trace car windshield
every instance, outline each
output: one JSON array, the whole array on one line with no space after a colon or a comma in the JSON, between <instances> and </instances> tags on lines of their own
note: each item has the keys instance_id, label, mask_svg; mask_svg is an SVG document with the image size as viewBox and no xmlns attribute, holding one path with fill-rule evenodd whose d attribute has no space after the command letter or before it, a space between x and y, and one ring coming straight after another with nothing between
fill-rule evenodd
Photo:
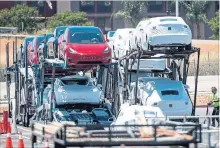
<instances>
[{"instance_id":1,"label":"car windshield","mask_svg":"<svg viewBox=\"0 0 220 148\"><path fill-rule=\"evenodd\" d=\"M38 43L38 47L36 48L38 48L40 44L44 39L44 37L38 37L37 39Z\"/></svg>"},{"instance_id":2,"label":"car windshield","mask_svg":"<svg viewBox=\"0 0 220 148\"><path fill-rule=\"evenodd\" d=\"M66 28L67 27L60 27L56 29L56 37L58 37L62 34L63 34Z\"/></svg>"},{"instance_id":3,"label":"car windshield","mask_svg":"<svg viewBox=\"0 0 220 148\"><path fill-rule=\"evenodd\" d=\"M27 46L29 42L32 42L34 38L26 38L23 44L23 46Z\"/></svg>"},{"instance_id":4,"label":"car windshield","mask_svg":"<svg viewBox=\"0 0 220 148\"><path fill-rule=\"evenodd\" d=\"M130 84L132 82L135 82L136 80L136 71L133 71L131 72L130 71L128 77ZM148 77L152 75L144 71L139 71L139 76L137 77ZM130 83L130 78L130 73L131 75L131 81Z\"/></svg>"},{"instance_id":5,"label":"car windshield","mask_svg":"<svg viewBox=\"0 0 220 148\"><path fill-rule=\"evenodd\" d=\"M88 80L86 79L80 79L82 80L76 79L75 80L73 79L71 80L62 80L62 82L66 85L88 85Z\"/></svg>"},{"instance_id":6,"label":"car windshield","mask_svg":"<svg viewBox=\"0 0 220 148\"><path fill-rule=\"evenodd\" d=\"M70 43L85 44L95 44L104 43L104 40L101 34L102 33L96 32L73 32L75 33L71 34L70 39Z\"/></svg>"}]
</instances>

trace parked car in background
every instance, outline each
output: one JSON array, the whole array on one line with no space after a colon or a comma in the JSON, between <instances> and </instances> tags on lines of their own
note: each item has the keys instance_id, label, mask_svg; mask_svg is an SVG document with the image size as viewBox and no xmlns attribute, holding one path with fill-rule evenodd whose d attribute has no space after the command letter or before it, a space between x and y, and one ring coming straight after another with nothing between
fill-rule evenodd
<instances>
[{"instance_id":1,"label":"parked car in background","mask_svg":"<svg viewBox=\"0 0 220 148\"><path fill-rule=\"evenodd\" d=\"M34 64L38 64L38 48L43 40L44 38L44 36L35 36L33 40L33 41L28 44L28 64L30 65Z\"/></svg>"},{"instance_id":2,"label":"parked car in background","mask_svg":"<svg viewBox=\"0 0 220 148\"><path fill-rule=\"evenodd\" d=\"M115 33L115 31L109 31L106 36L107 41L111 41Z\"/></svg>"},{"instance_id":3,"label":"parked car in background","mask_svg":"<svg viewBox=\"0 0 220 148\"><path fill-rule=\"evenodd\" d=\"M59 58L64 60L65 62L64 63L65 67L69 67L68 66L86 70L83 68L88 67L91 69L91 67L98 64L107 65L111 63L111 50L108 45L104 38L103 34L99 28L98 27L88 26L71 26L66 28L62 42L58 52L58 56Z\"/></svg>"},{"instance_id":4,"label":"parked car in background","mask_svg":"<svg viewBox=\"0 0 220 148\"><path fill-rule=\"evenodd\" d=\"M185 115L190 116L192 113L192 102L187 92L186 88L182 83L181 81L169 80L171 79L160 77L140 77L138 80L138 97L140 101L140 103L144 106L150 106L159 107L165 115L170 116L183 116ZM135 82L131 84L132 96L135 96L135 87L136 82Z\"/></svg>"},{"instance_id":5,"label":"parked car in background","mask_svg":"<svg viewBox=\"0 0 220 148\"><path fill-rule=\"evenodd\" d=\"M25 67L25 66L24 63L25 65L24 59L25 61L25 52L27 48L29 43L33 41L34 37L32 36L28 37L25 37L22 44L22 50L19 46L17 53L18 59L20 59L23 67Z\"/></svg>"},{"instance_id":6,"label":"parked car in background","mask_svg":"<svg viewBox=\"0 0 220 148\"><path fill-rule=\"evenodd\" d=\"M114 38L113 40L115 32L116 31L109 31L106 36L106 41L107 41L110 48L113 49L113 42ZM112 52L113 54L113 51Z\"/></svg>"},{"instance_id":7,"label":"parked car in background","mask_svg":"<svg viewBox=\"0 0 220 148\"><path fill-rule=\"evenodd\" d=\"M56 55L57 58L58 54L58 39L60 36L61 35L62 35L67 27L68 26L59 26L54 29L54 34L53 32L54 36L49 38L47 43L47 47L48 46L52 48L53 46L53 49L56 51L54 51Z\"/></svg>"},{"instance_id":8,"label":"parked car in background","mask_svg":"<svg viewBox=\"0 0 220 148\"><path fill-rule=\"evenodd\" d=\"M140 30L141 34L140 33L137 35L138 39L137 37L138 43L140 38L140 46L141 46L143 50L152 50L158 48L169 47L178 48L178 50L189 50L191 49L192 35L191 30L189 27L181 17L176 17L169 16L165 17L155 17L150 19L146 21L142 24L144 28L137 26L137 30Z\"/></svg>"},{"instance_id":9,"label":"parked car in background","mask_svg":"<svg viewBox=\"0 0 220 148\"><path fill-rule=\"evenodd\" d=\"M130 46L129 38L130 38L132 34L135 29L133 28L127 28L123 29L117 29L113 38L113 49L115 57L115 58L119 58L125 55L127 51L131 49Z\"/></svg>"},{"instance_id":10,"label":"parked car in background","mask_svg":"<svg viewBox=\"0 0 220 148\"><path fill-rule=\"evenodd\" d=\"M136 27L135 31L135 35L134 33L132 40L135 41L133 43L135 48L137 48L141 46L141 40L143 35L143 31L147 29L147 27L146 29L148 22L149 24L149 20L143 20L141 21L140 21Z\"/></svg>"},{"instance_id":11,"label":"parked car in background","mask_svg":"<svg viewBox=\"0 0 220 148\"><path fill-rule=\"evenodd\" d=\"M44 39L43 40L38 48L37 52L38 56L38 60L39 62L40 58L55 58L55 54L54 52L53 45L52 47L50 43L48 47L48 40L55 35L51 33L49 33L47 34L44 35Z\"/></svg>"}]
</instances>

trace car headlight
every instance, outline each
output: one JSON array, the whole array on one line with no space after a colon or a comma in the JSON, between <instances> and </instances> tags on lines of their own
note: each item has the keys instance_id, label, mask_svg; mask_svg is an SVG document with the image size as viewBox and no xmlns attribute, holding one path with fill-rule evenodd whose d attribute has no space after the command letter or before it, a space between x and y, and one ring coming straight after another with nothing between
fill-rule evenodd
<instances>
[{"instance_id":1,"label":"car headlight","mask_svg":"<svg viewBox=\"0 0 220 148\"><path fill-rule=\"evenodd\" d=\"M104 53L108 53L110 50L111 49L107 47L103 52Z\"/></svg>"},{"instance_id":2,"label":"car headlight","mask_svg":"<svg viewBox=\"0 0 220 148\"><path fill-rule=\"evenodd\" d=\"M73 54L78 54L78 52L71 48L69 48L69 52Z\"/></svg>"}]
</instances>

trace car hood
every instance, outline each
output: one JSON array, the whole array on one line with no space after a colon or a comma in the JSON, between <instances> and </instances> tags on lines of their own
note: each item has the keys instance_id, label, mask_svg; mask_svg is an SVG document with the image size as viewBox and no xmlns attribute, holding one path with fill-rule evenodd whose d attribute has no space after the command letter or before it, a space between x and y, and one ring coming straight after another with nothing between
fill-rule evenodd
<instances>
[{"instance_id":1,"label":"car hood","mask_svg":"<svg viewBox=\"0 0 220 148\"><path fill-rule=\"evenodd\" d=\"M56 97L57 104L61 104L78 103L85 103L98 104L100 103L101 91L97 88L93 86L89 86L73 85L66 85L61 88L58 88L58 97Z\"/></svg>"},{"instance_id":2,"label":"car hood","mask_svg":"<svg viewBox=\"0 0 220 148\"><path fill-rule=\"evenodd\" d=\"M68 44L67 47L68 49L68 47L73 49L77 51L78 52L87 54L88 53L103 53L104 50L108 47L107 44Z\"/></svg>"}]
</instances>

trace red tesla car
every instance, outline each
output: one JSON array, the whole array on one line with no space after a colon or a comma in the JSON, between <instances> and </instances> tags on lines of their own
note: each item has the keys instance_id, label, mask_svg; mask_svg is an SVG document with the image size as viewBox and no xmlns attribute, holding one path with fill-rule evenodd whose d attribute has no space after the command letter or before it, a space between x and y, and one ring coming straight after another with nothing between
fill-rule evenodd
<instances>
[{"instance_id":1,"label":"red tesla car","mask_svg":"<svg viewBox=\"0 0 220 148\"><path fill-rule=\"evenodd\" d=\"M63 40L61 42L60 47L58 52L58 56L60 59L64 59L65 63L65 67L69 66L77 68L78 67L80 68L97 65L107 65L111 63L111 50L108 45L104 38L102 31L97 27L89 26L70 26L72 27L67 27L65 31L63 36Z\"/></svg>"}]
</instances>

